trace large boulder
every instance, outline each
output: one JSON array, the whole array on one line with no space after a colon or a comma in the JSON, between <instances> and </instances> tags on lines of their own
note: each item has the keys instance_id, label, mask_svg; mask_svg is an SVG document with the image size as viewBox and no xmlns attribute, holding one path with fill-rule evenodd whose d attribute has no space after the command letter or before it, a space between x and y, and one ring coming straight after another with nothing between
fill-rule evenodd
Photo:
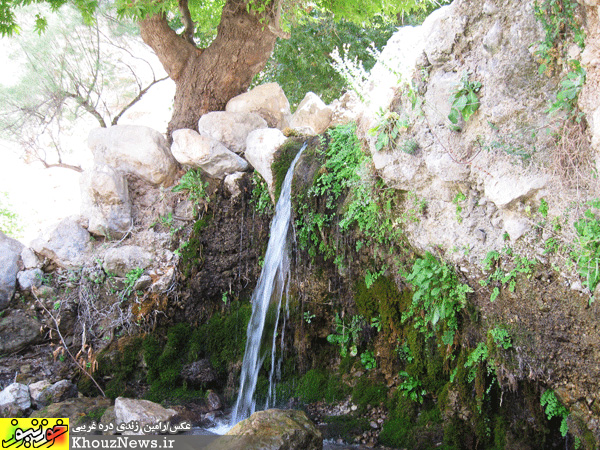
<instances>
[{"instance_id":1,"label":"large boulder","mask_svg":"<svg viewBox=\"0 0 600 450\"><path fill-rule=\"evenodd\" d=\"M82 216L88 219L88 231L94 234L117 239L121 239L130 229L132 225L132 213L127 180L125 175L104 164L96 164L92 169L83 173L81 179L81 210Z\"/></svg>"},{"instance_id":2,"label":"large boulder","mask_svg":"<svg viewBox=\"0 0 600 450\"><path fill-rule=\"evenodd\" d=\"M215 370L208 359L201 359L183 367L181 374L184 381L188 384L194 386L202 386L208 383L214 382L217 378L217 374Z\"/></svg>"},{"instance_id":3,"label":"large boulder","mask_svg":"<svg viewBox=\"0 0 600 450\"><path fill-rule=\"evenodd\" d=\"M154 425L160 422L168 422L178 413L172 409L167 409L156 403L146 400L138 400L119 397L115 401L114 410L117 425L122 424L126 424L132 421L139 421L140 431L144 425Z\"/></svg>"},{"instance_id":4,"label":"large boulder","mask_svg":"<svg viewBox=\"0 0 600 450\"><path fill-rule=\"evenodd\" d=\"M290 124L292 128L297 128L304 129L307 127L311 129L313 135L321 134L328 128L331 122L333 113L332 108L328 106L315 94L309 91L305 96L292 116Z\"/></svg>"},{"instance_id":5,"label":"large boulder","mask_svg":"<svg viewBox=\"0 0 600 450\"><path fill-rule=\"evenodd\" d=\"M41 335L40 331L41 325L38 321L30 317L20 310L12 310L8 315L0 317L0 354L12 353L20 350L41 340Z\"/></svg>"},{"instance_id":6,"label":"large boulder","mask_svg":"<svg viewBox=\"0 0 600 450\"><path fill-rule=\"evenodd\" d=\"M32 242L31 247L39 254L51 260L60 266L70 269L74 269L83 266L86 260L86 252L90 243L90 234L78 222L71 218L66 218L59 223L48 229L39 237Z\"/></svg>"},{"instance_id":7,"label":"large boulder","mask_svg":"<svg viewBox=\"0 0 600 450\"><path fill-rule=\"evenodd\" d=\"M229 149L239 154L245 152L247 136L250 132L259 129L268 127L267 122L258 113L250 112L238 112L216 111L205 114L201 117L198 124L198 130L201 135L209 137L221 142Z\"/></svg>"},{"instance_id":8,"label":"large boulder","mask_svg":"<svg viewBox=\"0 0 600 450\"><path fill-rule=\"evenodd\" d=\"M146 269L152 262L152 255L140 247L131 245L109 249L105 255L103 267L105 272L114 274L120 277L125 277L131 270L139 268Z\"/></svg>"},{"instance_id":9,"label":"large boulder","mask_svg":"<svg viewBox=\"0 0 600 450\"><path fill-rule=\"evenodd\" d=\"M69 418L69 424L73 426L93 421L91 417L95 417L103 411L110 407L111 403L110 399L103 397L82 397L80 398L71 398L58 403L53 403L39 410L33 412L30 416L32 418Z\"/></svg>"},{"instance_id":10,"label":"large boulder","mask_svg":"<svg viewBox=\"0 0 600 450\"><path fill-rule=\"evenodd\" d=\"M249 91L233 98L226 104L226 112L255 112L265 119L270 127L282 129L288 126L291 114L289 102L282 88L276 83L268 83L256 87Z\"/></svg>"},{"instance_id":11,"label":"large boulder","mask_svg":"<svg viewBox=\"0 0 600 450\"><path fill-rule=\"evenodd\" d=\"M273 195L274 189L274 178L272 170L272 165L276 151L284 144L286 138L280 130L276 129L262 129L251 132L248 137L245 156L248 161L260 174L267 183L271 195Z\"/></svg>"},{"instance_id":12,"label":"large boulder","mask_svg":"<svg viewBox=\"0 0 600 450\"><path fill-rule=\"evenodd\" d=\"M77 387L70 380L62 380L52 384L48 380L43 380L38 382L34 383L29 386L30 394L33 403L38 409L46 406L52 403L58 403L77 396Z\"/></svg>"},{"instance_id":13,"label":"large boulder","mask_svg":"<svg viewBox=\"0 0 600 450\"><path fill-rule=\"evenodd\" d=\"M19 270L19 265L20 255L24 247L20 242L7 236L0 231L0 310L6 309L15 291L16 281Z\"/></svg>"},{"instance_id":14,"label":"large boulder","mask_svg":"<svg viewBox=\"0 0 600 450\"><path fill-rule=\"evenodd\" d=\"M31 405L29 390L27 386L19 383L12 383L0 392L0 417L22 417L25 412L30 409Z\"/></svg>"},{"instance_id":15,"label":"large boulder","mask_svg":"<svg viewBox=\"0 0 600 450\"><path fill-rule=\"evenodd\" d=\"M201 135L194 130L186 129L180 129L173 132L173 139L172 152L176 159L183 165L200 168L212 177L222 179L227 175L235 172L247 170L248 166L247 162L242 158L227 148L220 142L210 137Z\"/></svg>"},{"instance_id":16,"label":"large boulder","mask_svg":"<svg viewBox=\"0 0 600 450\"><path fill-rule=\"evenodd\" d=\"M254 413L253 415L234 426L225 436L209 446L211 450L223 449L234 450L257 450L261 449L278 450L321 450L323 446L323 438L321 433L307 417L304 411L271 409Z\"/></svg>"},{"instance_id":17,"label":"large boulder","mask_svg":"<svg viewBox=\"0 0 600 450\"><path fill-rule=\"evenodd\" d=\"M168 185L174 183L178 169L177 164L170 151L167 141L161 133L148 127L131 125L119 125L106 128L98 128L91 131L88 138L88 144L94 156L95 162L108 165L118 170L133 174L154 185Z\"/></svg>"}]
</instances>

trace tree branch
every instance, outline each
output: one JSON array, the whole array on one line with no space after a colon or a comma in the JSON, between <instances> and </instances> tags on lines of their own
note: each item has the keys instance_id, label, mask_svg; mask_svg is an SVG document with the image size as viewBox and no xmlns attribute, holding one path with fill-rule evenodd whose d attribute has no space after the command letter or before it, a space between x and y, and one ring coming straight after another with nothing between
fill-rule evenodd
<instances>
[{"instance_id":1,"label":"tree branch","mask_svg":"<svg viewBox=\"0 0 600 450\"><path fill-rule=\"evenodd\" d=\"M107 126L105 121L101 114L95 109L93 105L89 104L88 100L80 96L80 95L67 92L63 92L63 96L73 99L89 113L96 118L99 123L101 127L106 128Z\"/></svg>"},{"instance_id":2,"label":"tree branch","mask_svg":"<svg viewBox=\"0 0 600 450\"><path fill-rule=\"evenodd\" d=\"M117 125L118 120L120 119L123 114L143 97L151 87L159 82L166 80L169 77L164 77L153 81L147 86L139 92L137 96L128 103L112 120L111 125Z\"/></svg>"},{"instance_id":3,"label":"tree branch","mask_svg":"<svg viewBox=\"0 0 600 450\"><path fill-rule=\"evenodd\" d=\"M140 31L143 41L152 48L171 79L177 81L180 77L192 54L197 51L196 47L180 37L175 31L170 28L167 20L164 15L153 15L139 22Z\"/></svg>"},{"instance_id":4,"label":"tree branch","mask_svg":"<svg viewBox=\"0 0 600 450\"><path fill-rule=\"evenodd\" d=\"M195 25L191 17L191 14L189 9L188 0L179 0L178 4L181 16L181 19L184 25L184 29L181 35L186 41L193 45L195 45L193 37Z\"/></svg>"}]
</instances>

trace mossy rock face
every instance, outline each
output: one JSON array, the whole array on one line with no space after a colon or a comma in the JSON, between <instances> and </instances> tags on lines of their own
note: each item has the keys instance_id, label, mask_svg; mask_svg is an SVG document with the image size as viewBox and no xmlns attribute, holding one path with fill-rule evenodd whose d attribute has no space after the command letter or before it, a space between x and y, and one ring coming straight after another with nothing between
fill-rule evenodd
<instances>
[{"instance_id":1,"label":"mossy rock face","mask_svg":"<svg viewBox=\"0 0 600 450\"><path fill-rule=\"evenodd\" d=\"M40 410L32 412L30 418L69 418L71 425L81 425L98 419L107 408L111 406L111 400L103 397L95 397L91 398L85 397L69 399L63 402L52 404Z\"/></svg>"},{"instance_id":2,"label":"mossy rock face","mask_svg":"<svg viewBox=\"0 0 600 450\"><path fill-rule=\"evenodd\" d=\"M304 144L304 140L300 138L290 138L276 151L273 157L273 162L271 167L274 183L274 190L275 200L277 201L280 195L283 182L291 164L298 153Z\"/></svg>"}]
</instances>

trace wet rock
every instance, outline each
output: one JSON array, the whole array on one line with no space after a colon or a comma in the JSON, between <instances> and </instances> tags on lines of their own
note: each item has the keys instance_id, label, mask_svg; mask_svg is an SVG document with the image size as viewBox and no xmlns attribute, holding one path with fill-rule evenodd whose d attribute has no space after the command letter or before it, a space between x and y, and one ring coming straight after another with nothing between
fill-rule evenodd
<instances>
[{"instance_id":1,"label":"wet rock","mask_svg":"<svg viewBox=\"0 0 600 450\"><path fill-rule=\"evenodd\" d=\"M30 317L20 310L12 310L8 315L0 318L0 354L7 353L12 353L22 349L41 340L41 335L40 331L41 323Z\"/></svg>"},{"instance_id":2,"label":"wet rock","mask_svg":"<svg viewBox=\"0 0 600 450\"><path fill-rule=\"evenodd\" d=\"M94 414L95 418L97 413L101 413L111 405L111 400L103 397L81 397L79 398L71 398L58 403L53 403L39 410L33 412L30 417L33 418L69 418L71 426L91 422L89 415Z\"/></svg>"},{"instance_id":3,"label":"wet rock","mask_svg":"<svg viewBox=\"0 0 600 450\"><path fill-rule=\"evenodd\" d=\"M183 367L181 374L182 378L188 383L192 385L200 385L213 382L217 379L217 374L212 365L208 359L202 359Z\"/></svg>"},{"instance_id":4,"label":"wet rock","mask_svg":"<svg viewBox=\"0 0 600 450\"><path fill-rule=\"evenodd\" d=\"M315 135L323 133L330 125L332 117L332 109L328 106L315 94L309 91L299 105L292 117L290 125L293 128L302 128L309 127L313 132L309 134Z\"/></svg>"},{"instance_id":5,"label":"wet rock","mask_svg":"<svg viewBox=\"0 0 600 450\"><path fill-rule=\"evenodd\" d=\"M236 153L240 154L245 151L247 137L250 132L259 129L268 127L267 122L258 113L252 112L238 112L216 111L205 114L201 117L198 124L198 131L201 135L209 137L224 144L227 148Z\"/></svg>"},{"instance_id":6,"label":"wet rock","mask_svg":"<svg viewBox=\"0 0 600 450\"><path fill-rule=\"evenodd\" d=\"M31 406L30 396L28 387L19 383L12 383L0 392L0 416L5 417L22 417Z\"/></svg>"},{"instance_id":7,"label":"wet rock","mask_svg":"<svg viewBox=\"0 0 600 450\"><path fill-rule=\"evenodd\" d=\"M174 267L168 267L164 269L164 273L160 277L151 287L151 291L157 293L161 293L167 291L171 286L173 282L175 274L175 270Z\"/></svg>"},{"instance_id":8,"label":"wet rock","mask_svg":"<svg viewBox=\"0 0 600 450\"><path fill-rule=\"evenodd\" d=\"M249 91L233 98L226 104L226 112L254 112L259 114L267 122L270 127L282 129L287 127L291 115L289 102L282 88L276 83L268 83L256 87Z\"/></svg>"},{"instance_id":9,"label":"wet rock","mask_svg":"<svg viewBox=\"0 0 600 450\"><path fill-rule=\"evenodd\" d=\"M254 413L253 415L234 426L223 439L220 439L210 446L211 450L223 449L234 450L257 450L261 449L280 450L321 450L323 446L323 438L320 431L316 427L307 417L303 411L293 410L282 410L272 409Z\"/></svg>"},{"instance_id":10,"label":"wet rock","mask_svg":"<svg viewBox=\"0 0 600 450\"><path fill-rule=\"evenodd\" d=\"M96 164L93 169L83 173L81 179L81 190L82 194L81 213L89 221L88 232L114 239L120 239L132 228L132 213L126 176L103 164Z\"/></svg>"},{"instance_id":11,"label":"wet rock","mask_svg":"<svg viewBox=\"0 0 600 450\"><path fill-rule=\"evenodd\" d=\"M235 172L247 170L248 166L247 162L242 158L230 150L222 143L212 138L198 134L196 131L188 129L180 129L173 132L173 140L172 151L174 156L181 164L192 167L201 169L212 177L222 179L227 175Z\"/></svg>"},{"instance_id":12,"label":"wet rock","mask_svg":"<svg viewBox=\"0 0 600 450\"><path fill-rule=\"evenodd\" d=\"M88 144L94 156L95 162L105 164L115 169L133 174L154 185L168 185L174 182L178 168L177 163L170 150L166 140L162 134L148 127L132 125L119 125L106 128L98 128L91 131L88 138Z\"/></svg>"},{"instance_id":13,"label":"wet rock","mask_svg":"<svg viewBox=\"0 0 600 450\"><path fill-rule=\"evenodd\" d=\"M33 241L31 246L37 253L51 260L58 265L68 269L73 269L78 268L84 265L86 260L86 255L90 242L90 234L78 222L71 218L66 218L59 223L48 229L38 238Z\"/></svg>"},{"instance_id":14,"label":"wet rock","mask_svg":"<svg viewBox=\"0 0 600 450\"><path fill-rule=\"evenodd\" d=\"M154 425L160 422L167 422L178 413L172 409L167 409L156 403L150 401L130 399L122 397L118 397L115 401L114 410L117 424L129 423L131 421L138 421L141 429L144 425Z\"/></svg>"},{"instance_id":15,"label":"wet rock","mask_svg":"<svg viewBox=\"0 0 600 450\"><path fill-rule=\"evenodd\" d=\"M274 191L274 178L272 170L272 165L276 151L281 147L286 140L286 138L280 130L274 129L262 129L251 132L248 137L245 156L248 161L260 174L266 182L271 193Z\"/></svg>"},{"instance_id":16,"label":"wet rock","mask_svg":"<svg viewBox=\"0 0 600 450\"><path fill-rule=\"evenodd\" d=\"M24 247L21 243L16 240L9 237L0 231L0 310L5 309L8 305L15 291L17 275L19 271L18 261L19 263L21 253Z\"/></svg>"},{"instance_id":17,"label":"wet rock","mask_svg":"<svg viewBox=\"0 0 600 450\"><path fill-rule=\"evenodd\" d=\"M219 397L214 391L210 390L209 390L207 394L207 405L210 411L216 411L221 409L223 405Z\"/></svg>"},{"instance_id":18,"label":"wet rock","mask_svg":"<svg viewBox=\"0 0 600 450\"><path fill-rule=\"evenodd\" d=\"M39 288L42 283L42 279L44 274L42 270L36 268L22 271L18 273L17 277L19 284L20 290L26 291L32 289L32 287Z\"/></svg>"},{"instance_id":19,"label":"wet rock","mask_svg":"<svg viewBox=\"0 0 600 450\"><path fill-rule=\"evenodd\" d=\"M111 249L107 252L104 259L103 268L106 273L111 273L124 278L131 270L139 268L144 269L150 265L152 261L152 255L140 247L131 245Z\"/></svg>"}]
</instances>

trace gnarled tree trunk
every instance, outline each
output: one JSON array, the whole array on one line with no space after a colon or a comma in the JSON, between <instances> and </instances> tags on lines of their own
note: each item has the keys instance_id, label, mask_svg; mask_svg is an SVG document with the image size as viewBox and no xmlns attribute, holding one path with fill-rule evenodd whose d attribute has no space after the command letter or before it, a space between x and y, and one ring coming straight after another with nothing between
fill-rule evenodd
<instances>
[{"instance_id":1,"label":"gnarled tree trunk","mask_svg":"<svg viewBox=\"0 0 600 450\"><path fill-rule=\"evenodd\" d=\"M206 49L198 49L186 39L176 34L169 26L164 16L155 15L140 22L141 35L143 39L156 53L168 74L176 82L176 90L173 115L168 127L169 139L173 131L183 128L197 129L197 124L200 117L207 112L223 110L228 100L246 91L253 77L264 67L274 48L276 37L269 27L261 24L255 15L247 11L245 1L226 0L216 38Z\"/></svg>"}]
</instances>

